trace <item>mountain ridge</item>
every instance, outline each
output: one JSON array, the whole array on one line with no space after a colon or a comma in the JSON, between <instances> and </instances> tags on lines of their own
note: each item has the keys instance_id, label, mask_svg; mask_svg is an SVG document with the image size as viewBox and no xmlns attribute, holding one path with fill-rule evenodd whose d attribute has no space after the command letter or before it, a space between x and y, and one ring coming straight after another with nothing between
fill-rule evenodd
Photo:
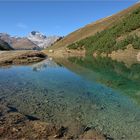
<instances>
[{"instance_id":1,"label":"mountain ridge","mask_svg":"<svg viewBox=\"0 0 140 140\"><path fill-rule=\"evenodd\" d=\"M5 42L6 42L15 49L18 50L41 50L51 46L54 43L62 38L63 37L57 36L47 36L37 31L33 31L29 33L30 34L25 37L12 36L7 33L0 33L0 39L4 41Z\"/></svg>"}]
</instances>

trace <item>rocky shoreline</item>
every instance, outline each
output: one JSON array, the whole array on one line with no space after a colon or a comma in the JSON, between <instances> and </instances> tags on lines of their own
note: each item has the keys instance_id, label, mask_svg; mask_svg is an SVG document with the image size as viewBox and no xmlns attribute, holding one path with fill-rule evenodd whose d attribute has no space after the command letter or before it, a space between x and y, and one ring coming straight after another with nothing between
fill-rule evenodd
<instances>
[{"instance_id":1,"label":"rocky shoreline","mask_svg":"<svg viewBox=\"0 0 140 140\"><path fill-rule=\"evenodd\" d=\"M17 109L12 106L8 104L6 104L6 102L1 100L0 103L0 139L25 139L23 140L32 139L43 139L47 140L58 139L82 139L103 140L109 139L108 138L108 137L98 132L94 129L87 127L83 128L83 131L76 137L70 134L69 132L69 128L64 126L60 126L53 124L48 123L44 121L42 121L38 118L20 113Z\"/></svg>"},{"instance_id":2,"label":"rocky shoreline","mask_svg":"<svg viewBox=\"0 0 140 140\"><path fill-rule=\"evenodd\" d=\"M23 51L1 51L0 54L0 66L10 65L15 64L15 65L22 64L26 64L38 62L43 60L47 57L46 56L43 52L37 51L25 50L21 50Z\"/></svg>"}]
</instances>

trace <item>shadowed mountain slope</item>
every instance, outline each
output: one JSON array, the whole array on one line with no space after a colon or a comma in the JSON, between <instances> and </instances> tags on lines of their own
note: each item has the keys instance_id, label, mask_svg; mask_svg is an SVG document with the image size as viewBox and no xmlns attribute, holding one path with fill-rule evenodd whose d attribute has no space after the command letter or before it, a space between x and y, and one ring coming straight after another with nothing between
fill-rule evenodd
<instances>
[{"instance_id":1,"label":"shadowed mountain slope","mask_svg":"<svg viewBox=\"0 0 140 140\"><path fill-rule=\"evenodd\" d=\"M0 39L0 50L13 50L13 48L6 42Z\"/></svg>"}]
</instances>

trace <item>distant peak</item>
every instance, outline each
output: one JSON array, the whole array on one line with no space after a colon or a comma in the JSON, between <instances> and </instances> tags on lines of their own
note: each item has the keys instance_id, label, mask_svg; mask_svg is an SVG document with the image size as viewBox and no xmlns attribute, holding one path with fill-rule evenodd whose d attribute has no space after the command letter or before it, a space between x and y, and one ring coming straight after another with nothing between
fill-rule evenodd
<instances>
[{"instance_id":1,"label":"distant peak","mask_svg":"<svg viewBox=\"0 0 140 140\"><path fill-rule=\"evenodd\" d=\"M30 32L28 36L26 37L34 43L41 48L45 48L50 46L59 39L60 39L60 36L47 36L40 32L36 31L31 31L33 32Z\"/></svg>"},{"instance_id":2,"label":"distant peak","mask_svg":"<svg viewBox=\"0 0 140 140\"><path fill-rule=\"evenodd\" d=\"M40 38L44 38L45 40L46 36L44 34L38 31L32 31L32 33L31 31L29 35L30 37L34 36Z\"/></svg>"},{"instance_id":3,"label":"distant peak","mask_svg":"<svg viewBox=\"0 0 140 140\"><path fill-rule=\"evenodd\" d=\"M41 32L36 31L32 31L31 33L32 35L36 35L36 34Z\"/></svg>"}]
</instances>

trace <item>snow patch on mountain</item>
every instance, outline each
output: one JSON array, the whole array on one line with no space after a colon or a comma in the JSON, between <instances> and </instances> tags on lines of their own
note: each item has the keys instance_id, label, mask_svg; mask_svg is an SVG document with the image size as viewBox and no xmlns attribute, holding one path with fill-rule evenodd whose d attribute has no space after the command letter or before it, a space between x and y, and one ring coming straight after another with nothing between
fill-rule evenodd
<instances>
[{"instance_id":1,"label":"snow patch on mountain","mask_svg":"<svg viewBox=\"0 0 140 140\"><path fill-rule=\"evenodd\" d=\"M55 42L61 38L60 36L47 36L37 31L33 31L30 33L29 34L27 37L30 41L31 39L31 41L42 49L46 48L50 46L55 43Z\"/></svg>"}]
</instances>

